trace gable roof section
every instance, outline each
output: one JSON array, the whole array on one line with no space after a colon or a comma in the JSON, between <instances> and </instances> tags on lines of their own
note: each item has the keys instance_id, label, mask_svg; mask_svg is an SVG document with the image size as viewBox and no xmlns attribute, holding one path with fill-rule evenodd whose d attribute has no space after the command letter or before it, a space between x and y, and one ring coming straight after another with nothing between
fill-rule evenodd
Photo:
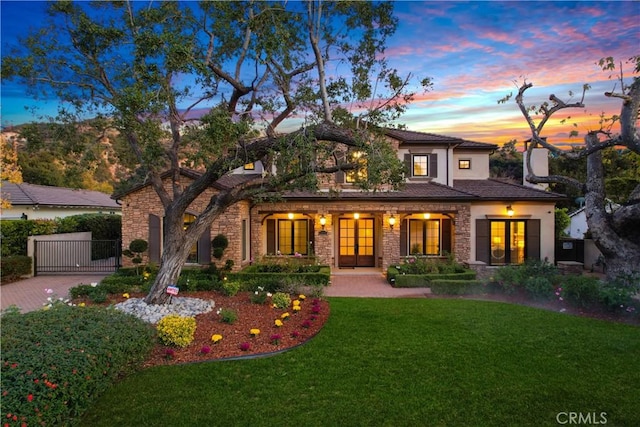
<instances>
[{"instance_id":1,"label":"gable roof section","mask_svg":"<svg viewBox=\"0 0 640 427\"><path fill-rule=\"evenodd\" d=\"M83 207L115 209L120 210L121 208L109 195L96 191L58 187L37 185L25 183L16 184L7 182L3 182L1 187L2 197L9 200L12 205L17 206L32 205L70 207Z\"/></svg>"},{"instance_id":2,"label":"gable roof section","mask_svg":"<svg viewBox=\"0 0 640 427\"><path fill-rule=\"evenodd\" d=\"M412 145L454 145L458 148L473 149L492 150L497 149L497 145L479 142L465 140L460 138L429 133L397 129L384 128L384 134L399 141L403 144Z\"/></svg>"},{"instance_id":3,"label":"gable roof section","mask_svg":"<svg viewBox=\"0 0 640 427\"><path fill-rule=\"evenodd\" d=\"M517 184L490 178L486 180L454 180L453 187L457 190L477 197L483 200L493 200L516 201L520 200L541 201L558 201L566 198L566 196L556 193L541 190Z\"/></svg>"}]
</instances>

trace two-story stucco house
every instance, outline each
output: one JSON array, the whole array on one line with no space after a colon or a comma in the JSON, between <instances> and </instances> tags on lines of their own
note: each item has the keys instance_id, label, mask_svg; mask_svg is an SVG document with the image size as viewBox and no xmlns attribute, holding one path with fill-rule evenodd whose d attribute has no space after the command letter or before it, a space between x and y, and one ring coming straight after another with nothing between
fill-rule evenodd
<instances>
[{"instance_id":1,"label":"two-story stucco house","mask_svg":"<svg viewBox=\"0 0 640 427\"><path fill-rule=\"evenodd\" d=\"M203 264L211 262L211 240L217 233L227 235L230 244L223 258L234 260L235 268L240 268L265 255L315 254L321 262L336 268L376 267L382 269L400 262L403 256L417 254L436 257L452 254L459 261L476 267L522 263L527 258L554 260L554 206L562 195L489 178L489 156L496 145L413 131L389 129L384 132L409 171L403 190L383 192L364 192L356 189L350 181L349 173L339 172L317 192L298 191L285 194L282 201L275 203L239 202L213 223L210 230L193 249L188 262ZM149 260L159 263L162 244L162 206L150 185L142 185L121 196L123 220L123 245L127 246L132 239L142 238L149 242ZM185 218L185 225L194 219L215 191L240 180L249 179L262 172L260 162L236 170L219 181L193 203ZM198 172L183 170L185 179L196 177Z\"/></svg>"}]
</instances>

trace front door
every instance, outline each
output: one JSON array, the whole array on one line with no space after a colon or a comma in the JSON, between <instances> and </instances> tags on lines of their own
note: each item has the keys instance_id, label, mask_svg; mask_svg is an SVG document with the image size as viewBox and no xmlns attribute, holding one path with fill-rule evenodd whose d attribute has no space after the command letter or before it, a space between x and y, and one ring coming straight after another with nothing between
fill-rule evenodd
<instances>
[{"instance_id":1,"label":"front door","mask_svg":"<svg viewBox=\"0 0 640 427\"><path fill-rule=\"evenodd\" d=\"M375 267L374 246L374 218L353 219L349 218L341 218L339 221L339 267Z\"/></svg>"}]
</instances>

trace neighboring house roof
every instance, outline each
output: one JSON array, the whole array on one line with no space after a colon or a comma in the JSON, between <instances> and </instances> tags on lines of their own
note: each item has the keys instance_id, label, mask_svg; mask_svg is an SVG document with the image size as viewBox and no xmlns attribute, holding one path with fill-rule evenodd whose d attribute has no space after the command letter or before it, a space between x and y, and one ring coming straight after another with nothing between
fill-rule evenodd
<instances>
[{"instance_id":1,"label":"neighboring house roof","mask_svg":"<svg viewBox=\"0 0 640 427\"><path fill-rule=\"evenodd\" d=\"M3 182L0 190L3 199L7 199L13 206L37 205L41 206L62 207L74 207L119 209L122 208L113 200L107 194L96 191L58 187L37 185L25 183L16 184L7 182Z\"/></svg>"},{"instance_id":2,"label":"neighboring house roof","mask_svg":"<svg viewBox=\"0 0 640 427\"><path fill-rule=\"evenodd\" d=\"M498 145L479 142L465 140L460 138L429 133L396 129L384 129L384 134L397 140L404 144L427 144L440 145L444 144L451 145L456 145L456 148L493 150L497 148Z\"/></svg>"}]
</instances>

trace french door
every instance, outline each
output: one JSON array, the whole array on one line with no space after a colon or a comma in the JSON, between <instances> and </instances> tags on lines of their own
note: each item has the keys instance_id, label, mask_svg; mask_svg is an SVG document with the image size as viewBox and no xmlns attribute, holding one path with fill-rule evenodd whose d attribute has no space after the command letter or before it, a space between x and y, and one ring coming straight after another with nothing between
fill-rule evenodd
<instances>
[{"instance_id":1,"label":"french door","mask_svg":"<svg viewBox=\"0 0 640 427\"><path fill-rule=\"evenodd\" d=\"M368 218L354 219L350 218L340 218L339 223L339 267L375 267L374 229L374 218Z\"/></svg>"}]
</instances>

